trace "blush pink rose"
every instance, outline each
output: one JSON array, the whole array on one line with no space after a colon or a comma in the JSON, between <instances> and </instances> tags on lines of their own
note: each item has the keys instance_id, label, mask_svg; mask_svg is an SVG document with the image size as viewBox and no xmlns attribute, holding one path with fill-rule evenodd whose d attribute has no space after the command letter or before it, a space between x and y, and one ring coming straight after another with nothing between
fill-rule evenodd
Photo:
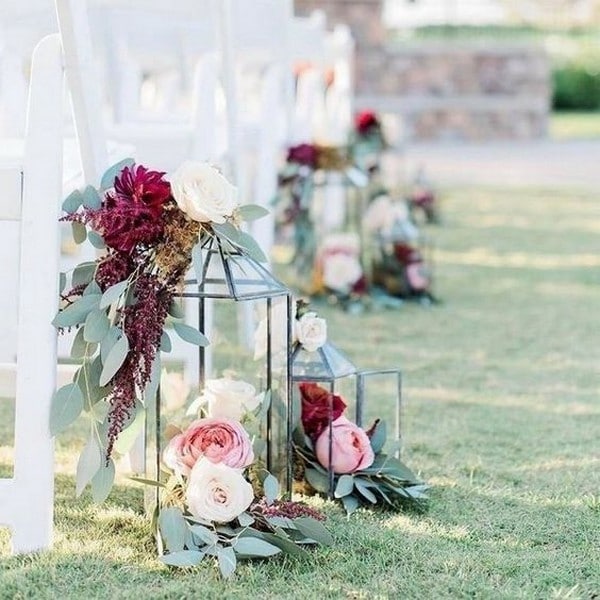
<instances>
[{"instance_id":1,"label":"blush pink rose","mask_svg":"<svg viewBox=\"0 0 600 600\"><path fill-rule=\"evenodd\" d=\"M332 454L331 467L335 474L352 473L370 466L373 462L375 457L368 437L365 431L350 421L345 416L341 416L332 422ZM329 428L326 427L316 441L315 448L317 459L325 468L329 468Z\"/></svg>"},{"instance_id":2,"label":"blush pink rose","mask_svg":"<svg viewBox=\"0 0 600 600\"><path fill-rule=\"evenodd\" d=\"M231 419L214 417L196 420L183 432L173 437L170 441L163 454L163 459L166 465L177 472L187 476L198 460L203 457L214 463L222 463L233 468L243 468L251 464L254 460L251 441L248 434L240 423Z\"/></svg>"}]
</instances>

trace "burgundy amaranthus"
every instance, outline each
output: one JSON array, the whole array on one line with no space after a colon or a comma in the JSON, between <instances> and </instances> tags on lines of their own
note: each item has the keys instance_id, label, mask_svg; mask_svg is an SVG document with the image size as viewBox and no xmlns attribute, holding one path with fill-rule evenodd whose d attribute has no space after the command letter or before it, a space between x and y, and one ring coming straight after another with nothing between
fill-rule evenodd
<instances>
[{"instance_id":1,"label":"burgundy amaranthus","mask_svg":"<svg viewBox=\"0 0 600 600\"><path fill-rule=\"evenodd\" d=\"M325 516L317 510L313 509L304 503L284 500L275 500L269 505L264 498L251 507L251 513L257 513L265 517L282 517L291 519L303 517L309 517L321 521L325 521Z\"/></svg>"},{"instance_id":2,"label":"burgundy amaranthus","mask_svg":"<svg viewBox=\"0 0 600 600\"><path fill-rule=\"evenodd\" d=\"M108 248L106 254L98 260L94 278L102 292L121 281L130 280L128 292L133 301L118 309L115 323L127 337L130 349L123 363L110 382L106 459L110 457L115 442L135 406L136 400L150 380L152 367L160 345L164 324L179 281L189 262L189 244L182 245L178 237L180 231L187 234L187 221L174 229L165 221L165 215L174 204L169 183L162 178L166 173L150 170L138 164L123 168L114 181L114 188L105 192L100 207L96 209L83 207L80 211L66 216L63 220L82 223L100 234ZM187 252L166 276L157 267L157 261L168 249ZM67 299L83 294L84 285L70 291ZM198 236L195 228L192 237Z\"/></svg>"}]
</instances>

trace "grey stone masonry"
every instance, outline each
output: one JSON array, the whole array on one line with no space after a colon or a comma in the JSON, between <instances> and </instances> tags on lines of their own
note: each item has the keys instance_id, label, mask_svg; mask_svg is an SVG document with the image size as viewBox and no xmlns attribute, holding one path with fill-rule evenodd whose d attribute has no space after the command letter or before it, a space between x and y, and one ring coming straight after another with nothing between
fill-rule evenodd
<instances>
[{"instance_id":1,"label":"grey stone masonry","mask_svg":"<svg viewBox=\"0 0 600 600\"><path fill-rule=\"evenodd\" d=\"M358 108L368 108L402 117L404 138L425 140L444 139L486 140L501 139L535 139L545 137L547 130L551 91L549 60L542 48L532 44L461 42L454 40L391 44L387 42L387 33L382 22L382 0L296 0L297 14L307 14L316 9L325 10L329 24L348 23L357 41L356 74L356 104Z\"/></svg>"}]
</instances>

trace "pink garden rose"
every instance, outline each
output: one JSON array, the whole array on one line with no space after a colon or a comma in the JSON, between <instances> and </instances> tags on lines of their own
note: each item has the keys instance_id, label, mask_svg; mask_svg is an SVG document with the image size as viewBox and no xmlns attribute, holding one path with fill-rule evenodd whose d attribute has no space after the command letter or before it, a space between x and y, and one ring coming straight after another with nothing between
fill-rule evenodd
<instances>
[{"instance_id":1,"label":"pink garden rose","mask_svg":"<svg viewBox=\"0 0 600 600\"><path fill-rule=\"evenodd\" d=\"M370 466L373 462L375 457L368 437L365 431L350 421L345 416L341 416L332 423L332 461L331 465L334 472L339 474L352 473ZM315 448L317 459L325 468L329 468L329 428L325 428L316 441Z\"/></svg>"},{"instance_id":2,"label":"pink garden rose","mask_svg":"<svg viewBox=\"0 0 600 600\"><path fill-rule=\"evenodd\" d=\"M184 432L173 437L170 441L163 454L163 460L167 466L180 473L187 476L198 460L203 457L214 463L222 463L233 468L243 468L251 464L254 460L251 441L248 434L239 422L225 418L205 418L194 421Z\"/></svg>"}]
</instances>

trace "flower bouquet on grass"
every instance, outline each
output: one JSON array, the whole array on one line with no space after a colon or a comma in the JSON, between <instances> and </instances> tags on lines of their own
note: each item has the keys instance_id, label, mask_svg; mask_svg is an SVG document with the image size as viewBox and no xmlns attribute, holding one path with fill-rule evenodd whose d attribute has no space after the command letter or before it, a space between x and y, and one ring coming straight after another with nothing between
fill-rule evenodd
<instances>
[{"instance_id":1,"label":"flower bouquet on grass","mask_svg":"<svg viewBox=\"0 0 600 600\"><path fill-rule=\"evenodd\" d=\"M268 400L263 395L255 396L253 385L224 378L209 383L198 404L204 407L199 417L183 430L169 426L171 438L162 455L168 478L165 482L154 482L160 489L160 508L156 522L160 560L167 565L185 567L198 565L205 557L215 557L224 578L233 574L239 559L265 558L281 554L302 555L306 545L333 543L331 536L322 523L324 516L305 504L280 499L277 479L266 471L255 457L256 444L262 441L254 435L254 442L240 419L251 427L257 423L268 407Z\"/></svg>"},{"instance_id":2,"label":"flower bouquet on grass","mask_svg":"<svg viewBox=\"0 0 600 600\"><path fill-rule=\"evenodd\" d=\"M386 440L386 429L384 421L378 420L366 431L352 422L344 414L347 405L340 396L329 392L315 383L300 383L301 405L301 422L292 434L296 461L295 479L301 484L308 484L309 488L340 500L349 515L362 505L384 505L395 509L408 505L422 507L427 499L427 485L420 481L412 471L397 458L393 456L394 448L384 452Z\"/></svg>"},{"instance_id":3,"label":"flower bouquet on grass","mask_svg":"<svg viewBox=\"0 0 600 600\"><path fill-rule=\"evenodd\" d=\"M61 220L71 222L75 241L82 244L86 240L101 251L97 259L78 265L71 274L61 274L61 307L52 323L60 330L77 329L70 356L82 363L72 382L56 391L51 404L50 428L53 435L64 431L84 410L89 416L90 436L77 464L76 487L79 495L89 483L96 501L103 501L110 491L114 477L113 451L126 452L143 425L147 399L154 399L160 376L160 351L169 352L171 345L169 334L173 332L187 342L202 346L209 343L202 332L183 323L181 308L174 298L183 290L185 273L193 266L198 281L203 280L202 257L205 248L215 242L223 254L243 253L258 261L264 261L264 256L253 238L239 228L241 222L263 216L267 211L255 205L239 206L237 189L215 168L207 163L187 162L166 179L165 173L150 170L127 159L113 167L103 176L99 190L89 185L68 195L62 206L67 215Z\"/></svg>"}]
</instances>

